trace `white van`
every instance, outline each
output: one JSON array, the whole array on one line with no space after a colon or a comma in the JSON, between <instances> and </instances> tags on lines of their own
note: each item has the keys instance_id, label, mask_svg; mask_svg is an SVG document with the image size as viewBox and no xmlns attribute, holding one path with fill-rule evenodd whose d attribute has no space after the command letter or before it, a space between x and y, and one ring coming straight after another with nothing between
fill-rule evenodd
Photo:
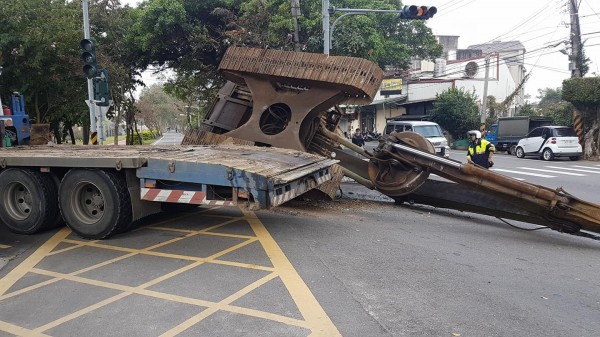
<instances>
[{"instance_id":1,"label":"white van","mask_svg":"<svg viewBox=\"0 0 600 337\"><path fill-rule=\"evenodd\" d=\"M388 121L383 134L388 135L393 131L400 132L409 131L416 132L430 141L435 148L437 154L443 157L449 157L449 148L447 140L444 135L441 128L437 123L425 121Z\"/></svg>"}]
</instances>

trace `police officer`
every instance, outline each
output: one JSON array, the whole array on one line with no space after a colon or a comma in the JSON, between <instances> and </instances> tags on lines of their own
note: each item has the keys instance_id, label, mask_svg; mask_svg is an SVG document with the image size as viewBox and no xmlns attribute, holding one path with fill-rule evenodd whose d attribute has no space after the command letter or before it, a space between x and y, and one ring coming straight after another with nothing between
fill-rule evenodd
<instances>
[{"instance_id":1,"label":"police officer","mask_svg":"<svg viewBox=\"0 0 600 337\"><path fill-rule=\"evenodd\" d=\"M467 155L467 160L469 163L473 163L487 169L493 166L493 162L492 158L495 151L495 146L486 140L481 138L481 131L473 130L468 132L469 144Z\"/></svg>"}]
</instances>

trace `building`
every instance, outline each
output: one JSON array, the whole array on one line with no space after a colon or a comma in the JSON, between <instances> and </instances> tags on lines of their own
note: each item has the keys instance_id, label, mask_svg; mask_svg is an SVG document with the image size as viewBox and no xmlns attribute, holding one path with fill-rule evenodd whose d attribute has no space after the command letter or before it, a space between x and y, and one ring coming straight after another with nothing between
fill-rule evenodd
<instances>
[{"instance_id":1,"label":"building","mask_svg":"<svg viewBox=\"0 0 600 337\"><path fill-rule=\"evenodd\" d=\"M341 127L344 132L360 128L366 131L382 132L387 119L395 118L399 119L422 120L427 119L437 95L453 87L461 88L466 91L475 92L481 105L484 96L485 86L487 80L487 96L494 96L497 102L501 102L514 92L524 78L526 73L524 62L525 48L519 41L495 42L470 46L466 49L457 49L459 36L438 36L438 40L444 47L444 57L432 61L414 60L410 70L399 73L391 73L389 69L385 69L390 78L383 81L382 87L371 104L348 109L353 112ZM524 104L524 92L522 87L511 103L509 115L514 115L517 107Z\"/></svg>"}]
</instances>

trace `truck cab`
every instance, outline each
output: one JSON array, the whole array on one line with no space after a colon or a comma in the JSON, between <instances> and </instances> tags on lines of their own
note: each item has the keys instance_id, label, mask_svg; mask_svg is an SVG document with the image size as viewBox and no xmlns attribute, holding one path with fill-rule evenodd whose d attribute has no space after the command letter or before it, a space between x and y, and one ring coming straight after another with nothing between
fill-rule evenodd
<instances>
[{"instance_id":1,"label":"truck cab","mask_svg":"<svg viewBox=\"0 0 600 337\"><path fill-rule=\"evenodd\" d=\"M493 144L498 152L505 151L510 154L514 154L516 146L520 139L524 138L534 128L551 124L552 120L551 118L543 116L515 116L511 117L500 117L497 123L492 124L489 129L485 133L484 138Z\"/></svg>"},{"instance_id":2,"label":"truck cab","mask_svg":"<svg viewBox=\"0 0 600 337\"><path fill-rule=\"evenodd\" d=\"M24 96L18 93L13 93L10 97L9 102L9 106L3 105L2 108L2 112L0 115L0 119L4 124L4 128L5 136L9 141L4 140L6 145L25 145L29 144L31 129L29 116L25 112Z\"/></svg>"}]
</instances>

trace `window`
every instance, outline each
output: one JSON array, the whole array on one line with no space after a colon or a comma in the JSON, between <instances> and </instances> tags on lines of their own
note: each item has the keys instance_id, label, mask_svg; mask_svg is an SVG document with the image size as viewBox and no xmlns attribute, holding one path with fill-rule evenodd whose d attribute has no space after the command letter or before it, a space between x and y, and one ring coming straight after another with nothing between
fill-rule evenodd
<instances>
[{"instance_id":1,"label":"window","mask_svg":"<svg viewBox=\"0 0 600 337\"><path fill-rule=\"evenodd\" d=\"M541 137L543 133L544 129L545 128L537 128L533 130L527 135L527 138L536 137Z\"/></svg>"},{"instance_id":2,"label":"window","mask_svg":"<svg viewBox=\"0 0 600 337\"><path fill-rule=\"evenodd\" d=\"M437 125L427 125L423 126L415 126L415 131L424 137L428 138L431 137L443 137L443 135L439 126Z\"/></svg>"},{"instance_id":3,"label":"window","mask_svg":"<svg viewBox=\"0 0 600 337\"><path fill-rule=\"evenodd\" d=\"M569 127L563 127L559 128L555 128L553 134L554 137L577 137L576 133L574 129Z\"/></svg>"}]
</instances>

